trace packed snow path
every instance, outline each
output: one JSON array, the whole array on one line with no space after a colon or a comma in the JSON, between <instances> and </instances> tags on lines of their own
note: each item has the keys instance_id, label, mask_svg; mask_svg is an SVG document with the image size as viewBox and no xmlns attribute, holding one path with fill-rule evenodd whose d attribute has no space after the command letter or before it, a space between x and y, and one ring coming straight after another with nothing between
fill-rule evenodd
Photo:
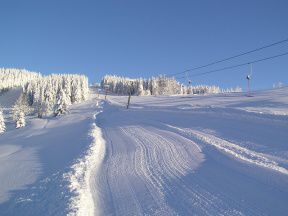
<instances>
[{"instance_id":1,"label":"packed snow path","mask_svg":"<svg viewBox=\"0 0 288 216\"><path fill-rule=\"evenodd\" d=\"M125 110L126 97L110 96L108 102L104 107L104 112L99 115L97 123L102 130L106 145L106 155L98 174L92 181L94 195L97 199L98 214L103 215L285 215L288 210L287 204L288 196L288 118L284 115L274 115L272 106L269 113L264 113L261 109L261 100L267 104L269 102L274 105L270 94L263 94L251 99L241 95L235 95L231 98L223 96L189 97L132 97L132 105L130 110ZM280 107L275 101L275 109L287 112L288 105L283 101ZM249 108L260 109L259 113L251 112L243 103L249 104ZM288 98L277 98L284 100Z\"/></svg>"},{"instance_id":2,"label":"packed snow path","mask_svg":"<svg viewBox=\"0 0 288 216\"><path fill-rule=\"evenodd\" d=\"M0 137L0 215L147 215L288 215L288 183L288 88L259 92L252 97L246 97L242 94L187 96L132 97L130 109L126 109L127 96L108 96L107 102L99 102L95 94L87 102L72 106L69 114L58 118L36 119L29 119L27 127L18 130L12 129L12 124L8 125L10 130Z\"/></svg>"}]
</instances>

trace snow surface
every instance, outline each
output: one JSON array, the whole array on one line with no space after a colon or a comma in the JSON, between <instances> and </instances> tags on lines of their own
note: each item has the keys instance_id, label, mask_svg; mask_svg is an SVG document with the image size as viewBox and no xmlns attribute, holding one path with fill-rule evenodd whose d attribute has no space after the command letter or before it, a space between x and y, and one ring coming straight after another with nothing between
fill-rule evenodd
<instances>
[{"instance_id":1,"label":"snow surface","mask_svg":"<svg viewBox=\"0 0 288 216\"><path fill-rule=\"evenodd\" d=\"M104 158L105 152L105 142L100 128L95 125L97 124L92 123L90 134L92 141L84 157L79 159L72 167L72 171L66 174L65 173L65 177L70 183L69 187L71 191L75 191L77 195L70 198L70 202L69 206L70 211L67 215L96 215L98 208L93 206L97 204L97 200L94 200L90 185L90 180L97 176L100 165ZM94 120L95 120L98 113L94 115Z\"/></svg>"},{"instance_id":2,"label":"snow surface","mask_svg":"<svg viewBox=\"0 0 288 216\"><path fill-rule=\"evenodd\" d=\"M58 117L39 119L35 117L31 117L27 119L27 126L19 129L11 128L0 137L0 183L0 215L65 215L73 212L74 208L70 208L70 203L77 197L78 191L71 190L72 179L67 180L66 176L73 171L76 163L86 157L85 153L89 152L89 147L92 146L93 141L91 124L95 122L94 116L98 111L95 101L89 100L80 104L74 105L71 109L69 114Z\"/></svg>"},{"instance_id":3,"label":"snow surface","mask_svg":"<svg viewBox=\"0 0 288 216\"><path fill-rule=\"evenodd\" d=\"M87 102L72 106L69 114L55 118L42 119L30 118L26 127L19 129L12 129L0 136L0 215L287 215L288 209L288 88L254 92L252 97L247 97L242 93L196 96L162 96L132 97L130 109L126 109L127 96L108 96L108 101L99 103L94 92Z\"/></svg>"}]
</instances>

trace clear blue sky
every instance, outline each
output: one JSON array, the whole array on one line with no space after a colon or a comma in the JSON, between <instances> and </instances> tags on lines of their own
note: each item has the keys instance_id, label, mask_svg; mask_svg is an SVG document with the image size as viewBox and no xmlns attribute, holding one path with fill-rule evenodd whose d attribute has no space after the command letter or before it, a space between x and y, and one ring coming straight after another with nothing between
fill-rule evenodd
<instances>
[{"instance_id":1,"label":"clear blue sky","mask_svg":"<svg viewBox=\"0 0 288 216\"><path fill-rule=\"evenodd\" d=\"M132 77L148 77L154 75L180 72L186 69L204 64L284 39L288 37L288 0L200 0L117 0L113 1L87 0L51 0L47 1L35 0L0 0L0 67L14 67L37 71L45 74L52 73L83 73L89 76L91 81L98 81L107 73ZM272 84L280 81L288 85L288 55L281 58L254 65L252 85L254 89L265 88L271 88ZM215 84L225 87L246 85L245 77L248 67L237 69L192 79L193 84ZM277 54L288 51L288 43L229 62L195 72L205 71Z\"/></svg>"}]
</instances>

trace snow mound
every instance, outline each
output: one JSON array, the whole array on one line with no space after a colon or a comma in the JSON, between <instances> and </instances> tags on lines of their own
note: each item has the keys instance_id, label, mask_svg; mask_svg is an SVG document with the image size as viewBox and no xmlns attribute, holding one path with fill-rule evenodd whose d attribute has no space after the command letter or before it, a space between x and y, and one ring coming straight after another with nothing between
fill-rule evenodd
<instances>
[{"instance_id":1,"label":"snow mound","mask_svg":"<svg viewBox=\"0 0 288 216\"><path fill-rule=\"evenodd\" d=\"M250 163L270 169L277 171L284 174L288 175L288 171L286 168L282 167L276 162L270 159L269 159L262 154L248 149L215 136L210 134L204 133L199 131L186 128L182 129L171 126L170 127L178 130L193 137L193 136L207 144L211 145L237 158Z\"/></svg>"},{"instance_id":2,"label":"snow mound","mask_svg":"<svg viewBox=\"0 0 288 216\"><path fill-rule=\"evenodd\" d=\"M95 123L92 123L91 127L90 136L92 141L84 157L80 158L72 167L72 171L63 175L67 180L68 178L70 191L75 194L70 200L69 208L70 208L68 215L72 216L92 216L98 213L96 208L95 210L96 205L90 185L90 181L91 177L95 176L100 166L105 154L105 142L102 135L101 128L97 127ZM97 113L94 117L95 120Z\"/></svg>"}]
</instances>

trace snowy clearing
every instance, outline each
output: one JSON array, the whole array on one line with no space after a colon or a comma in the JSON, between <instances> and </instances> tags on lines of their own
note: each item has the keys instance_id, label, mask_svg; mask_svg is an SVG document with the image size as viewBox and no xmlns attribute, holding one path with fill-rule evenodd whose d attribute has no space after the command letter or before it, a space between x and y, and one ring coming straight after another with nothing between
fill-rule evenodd
<instances>
[{"instance_id":1,"label":"snowy clearing","mask_svg":"<svg viewBox=\"0 0 288 216\"><path fill-rule=\"evenodd\" d=\"M132 97L130 109L126 109L127 96L108 96L108 100L99 107L95 94L86 102L72 106L69 114L60 117L41 119L31 118L25 128L11 130L0 136L0 177L1 181L0 192L0 215L37 215L287 215L288 185L288 115L288 88L255 92L251 98L240 93L198 96L162 96Z\"/></svg>"}]
</instances>

